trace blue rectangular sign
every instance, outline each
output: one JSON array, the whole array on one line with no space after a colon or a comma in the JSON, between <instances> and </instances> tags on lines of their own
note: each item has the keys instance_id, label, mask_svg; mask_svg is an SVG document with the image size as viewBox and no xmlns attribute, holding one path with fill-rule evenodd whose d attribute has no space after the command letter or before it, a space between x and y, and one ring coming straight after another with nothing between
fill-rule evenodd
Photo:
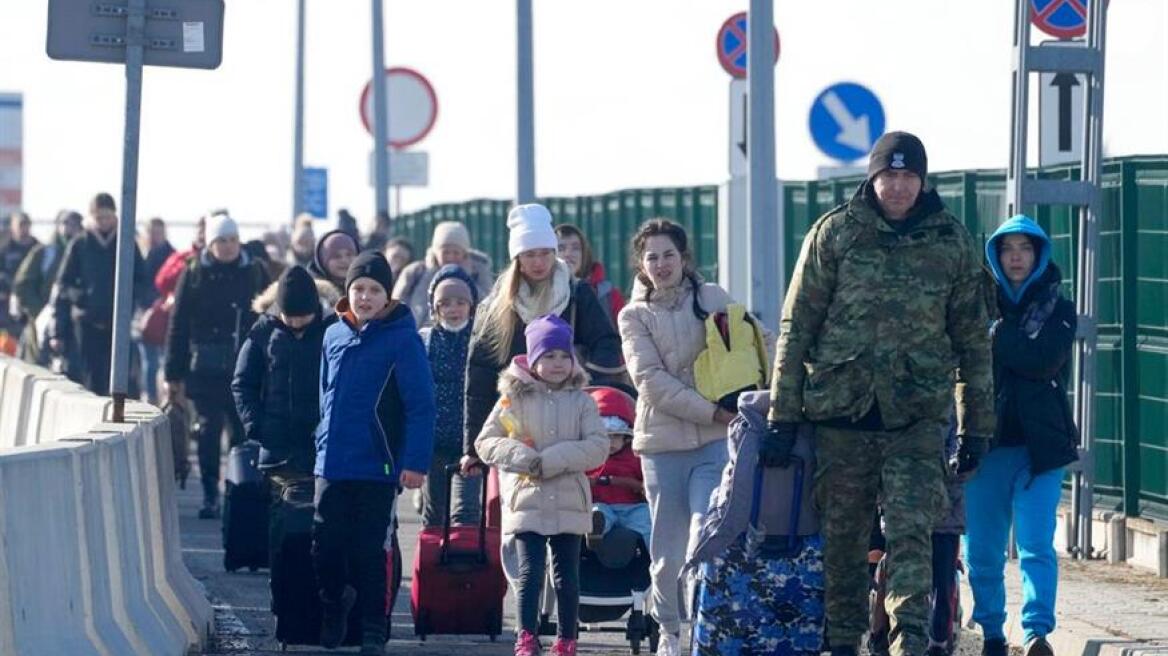
<instances>
[{"instance_id":1,"label":"blue rectangular sign","mask_svg":"<svg viewBox=\"0 0 1168 656\"><path fill-rule=\"evenodd\" d=\"M328 217L328 168L313 168L305 167L303 171L303 201L304 211L316 218L324 219Z\"/></svg>"}]
</instances>

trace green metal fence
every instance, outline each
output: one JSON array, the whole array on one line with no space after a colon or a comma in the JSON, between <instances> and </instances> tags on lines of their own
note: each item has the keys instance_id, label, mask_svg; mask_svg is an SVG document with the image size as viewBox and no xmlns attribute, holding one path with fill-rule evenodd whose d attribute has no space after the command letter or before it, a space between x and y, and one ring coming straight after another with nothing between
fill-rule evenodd
<instances>
[{"instance_id":1,"label":"green metal fence","mask_svg":"<svg viewBox=\"0 0 1168 656\"><path fill-rule=\"evenodd\" d=\"M1130 516L1168 518L1168 156L1122 158L1105 161L1100 261L1098 380L1095 463L1097 507L1121 510ZM587 234L596 255L605 264L614 283L627 292L632 280L628 244L639 223L661 215L681 222L690 234L699 268L709 279L716 279L718 192L718 187L631 189L594 196L543 198L557 222L574 222ZM428 243L433 224L447 219L466 223L476 247L488 252L499 267L506 261L507 230L504 224L510 201L476 200L463 203L437 205L399 218L398 229L422 248ZM983 241L1005 217L1005 184L1002 170L977 170L936 174L929 178L955 216L961 219L972 234ZM818 216L849 198L857 185L857 178L830 181L786 182L783 188L786 263L793 268L804 233ZM1077 216L1068 206L1045 206L1028 210L1053 238L1055 260L1065 274L1068 294L1073 294L1074 256L1077 246ZM1078 176L1077 167L1058 167L1039 172L1042 177L1067 179Z\"/></svg>"}]
</instances>

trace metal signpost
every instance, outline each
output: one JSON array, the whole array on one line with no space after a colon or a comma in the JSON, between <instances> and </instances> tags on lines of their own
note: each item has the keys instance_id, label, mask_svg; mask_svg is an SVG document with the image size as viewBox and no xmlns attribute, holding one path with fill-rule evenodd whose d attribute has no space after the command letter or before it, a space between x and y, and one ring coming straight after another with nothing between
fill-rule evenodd
<instances>
[{"instance_id":1,"label":"metal signpost","mask_svg":"<svg viewBox=\"0 0 1168 656\"><path fill-rule=\"evenodd\" d=\"M812 104L809 116L809 126L814 142L820 150L830 157L845 163L854 162L868 155L875 141L885 132L885 116L881 103L875 94L864 86L849 81L830 86L820 93Z\"/></svg>"},{"instance_id":2,"label":"metal signpost","mask_svg":"<svg viewBox=\"0 0 1168 656\"><path fill-rule=\"evenodd\" d=\"M386 77L381 72L385 70L384 59L384 25L382 0L372 0L372 60L373 64L370 83L372 93L371 120L366 120L365 125L374 137L376 162L375 209L378 214L388 214L388 193L389 163L382 147L388 139L390 109L388 105ZM362 96L362 110L364 119L365 98L367 93ZM367 84L366 91L371 89Z\"/></svg>"},{"instance_id":3,"label":"metal signpost","mask_svg":"<svg viewBox=\"0 0 1168 656\"><path fill-rule=\"evenodd\" d=\"M730 76L728 110L728 167L730 175L720 206L727 208L719 218L718 237L719 283L736 298L742 299L759 318L772 329L777 328L785 268L781 237L783 233L781 211L775 171L774 98L774 67L779 55L779 36L773 25L772 0L763 0L750 4L751 16L759 16L758 29L754 30L746 12L731 15L719 28L715 41L717 61ZM762 42L758 49L747 44Z\"/></svg>"},{"instance_id":4,"label":"metal signpost","mask_svg":"<svg viewBox=\"0 0 1168 656\"><path fill-rule=\"evenodd\" d=\"M303 200L304 196L303 185L303 127L304 105L304 55L305 33L305 0L297 0L297 43L294 102L293 187L293 207L290 219L294 221L296 217L303 211Z\"/></svg>"},{"instance_id":5,"label":"metal signpost","mask_svg":"<svg viewBox=\"0 0 1168 656\"><path fill-rule=\"evenodd\" d=\"M303 195L301 202L304 211L315 218L324 219L328 217L328 168L307 167L303 169L302 180Z\"/></svg>"},{"instance_id":6,"label":"metal signpost","mask_svg":"<svg viewBox=\"0 0 1168 656\"><path fill-rule=\"evenodd\" d=\"M114 401L113 422L123 422L128 383L130 322L133 304L132 292L141 95L143 65L209 69L217 68L222 60L224 0L188 0L182 3L164 3L153 0L113 0L105 2L86 0L49 0L46 53L52 59L93 62L125 63L126 89L121 212L117 238L116 279L110 388Z\"/></svg>"},{"instance_id":7,"label":"metal signpost","mask_svg":"<svg viewBox=\"0 0 1168 656\"><path fill-rule=\"evenodd\" d=\"M517 55L517 182L515 204L532 203L536 198L535 194L533 68L533 35L532 0L516 0L517 29L516 33Z\"/></svg>"},{"instance_id":8,"label":"metal signpost","mask_svg":"<svg viewBox=\"0 0 1168 656\"><path fill-rule=\"evenodd\" d=\"M1077 558L1090 558L1096 555L1092 547L1095 410L1095 396L1097 387L1098 255L1102 203L1101 184L1106 2L1078 0L1015 0L1012 88L1011 138L1006 185L1007 215L1017 214L1034 205L1069 205L1078 207L1075 299L1078 316L1074 374L1074 418L1080 433L1079 460L1072 467L1070 552ZM1026 168L1029 113L1029 82L1031 73L1085 75L1083 106L1083 146L1079 180L1047 180L1028 177ZM1048 43L1031 46L1031 24L1064 39L1087 33L1085 47L1053 47ZM1125 473L1137 467L1138 463L1124 461Z\"/></svg>"}]
</instances>

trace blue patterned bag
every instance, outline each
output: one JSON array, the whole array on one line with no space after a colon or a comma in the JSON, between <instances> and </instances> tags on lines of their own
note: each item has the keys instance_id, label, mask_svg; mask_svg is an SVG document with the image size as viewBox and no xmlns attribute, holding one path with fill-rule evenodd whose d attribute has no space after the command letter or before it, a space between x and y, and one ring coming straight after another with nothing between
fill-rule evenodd
<instances>
[{"instance_id":1,"label":"blue patterned bag","mask_svg":"<svg viewBox=\"0 0 1168 656\"><path fill-rule=\"evenodd\" d=\"M818 654L822 647L825 612L824 605L824 573L822 536L765 535L759 524L759 510L763 485L764 467L757 465L754 478L749 527L723 553L702 564L696 596L692 652L694 656L745 656ZM789 527L798 527L803 489L804 463L796 457L793 461L794 491Z\"/></svg>"}]
</instances>

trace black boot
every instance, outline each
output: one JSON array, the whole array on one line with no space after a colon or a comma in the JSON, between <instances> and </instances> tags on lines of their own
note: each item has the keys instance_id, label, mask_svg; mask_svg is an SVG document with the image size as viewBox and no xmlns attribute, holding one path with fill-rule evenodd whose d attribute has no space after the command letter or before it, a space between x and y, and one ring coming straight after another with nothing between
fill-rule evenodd
<instances>
[{"instance_id":1,"label":"black boot","mask_svg":"<svg viewBox=\"0 0 1168 656\"><path fill-rule=\"evenodd\" d=\"M217 493L209 494L205 492L203 505L198 514L198 519L216 519L220 517L220 510Z\"/></svg>"},{"instance_id":2,"label":"black boot","mask_svg":"<svg viewBox=\"0 0 1168 656\"><path fill-rule=\"evenodd\" d=\"M1027 642L1024 652L1025 656L1055 656L1051 646L1044 636L1036 636Z\"/></svg>"},{"instance_id":3,"label":"black boot","mask_svg":"<svg viewBox=\"0 0 1168 656\"><path fill-rule=\"evenodd\" d=\"M322 619L320 640L321 646L327 649L334 649L338 647L345 641L348 625L348 615L356 601L357 593L353 586L345 585L339 600L329 601L321 594L322 608Z\"/></svg>"},{"instance_id":4,"label":"black boot","mask_svg":"<svg viewBox=\"0 0 1168 656\"><path fill-rule=\"evenodd\" d=\"M983 656L1008 656L1009 650L1005 639L1001 638L984 640L982 652Z\"/></svg>"},{"instance_id":5,"label":"black boot","mask_svg":"<svg viewBox=\"0 0 1168 656\"><path fill-rule=\"evenodd\" d=\"M387 624L385 618L381 618L373 621L366 620L362 622L362 646L360 652L360 656L383 656L386 639L386 634Z\"/></svg>"}]
</instances>

